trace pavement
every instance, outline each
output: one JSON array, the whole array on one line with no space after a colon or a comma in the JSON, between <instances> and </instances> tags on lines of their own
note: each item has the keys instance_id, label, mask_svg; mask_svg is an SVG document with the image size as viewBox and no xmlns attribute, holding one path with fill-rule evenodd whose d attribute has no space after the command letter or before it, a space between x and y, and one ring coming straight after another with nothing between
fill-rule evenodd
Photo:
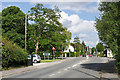
<instances>
[{"instance_id":1,"label":"pavement","mask_svg":"<svg viewBox=\"0 0 120 80\"><path fill-rule=\"evenodd\" d=\"M75 57L73 58L69 58L59 62L59 61L51 63L36 64L35 63L33 67L30 67L30 71L27 67L26 69L28 69L27 71L23 71L18 73L9 75L4 75L10 73L9 71L4 71L2 76L4 77L2 78L89 78L97 80L105 79L106 80L110 80L115 79L119 80L118 77L118 76L114 69L114 61L115 61L114 59L110 59L103 57L91 57L88 59L87 59L84 57ZM12 69L11 72L13 71Z\"/></svg>"}]
</instances>

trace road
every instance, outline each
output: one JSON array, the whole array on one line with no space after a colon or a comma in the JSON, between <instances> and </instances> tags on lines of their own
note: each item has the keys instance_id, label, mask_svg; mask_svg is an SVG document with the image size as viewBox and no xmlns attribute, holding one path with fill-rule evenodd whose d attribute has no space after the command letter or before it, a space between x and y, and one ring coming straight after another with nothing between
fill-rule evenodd
<instances>
[{"instance_id":1,"label":"road","mask_svg":"<svg viewBox=\"0 0 120 80\"><path fill-rule=\"evenodd\" d=\"M96 79L105 78L117 78L117 77L116 73L115 75L113 71L107 69L110 69L107 67L112 67L105 62L108 62L108 59L103 57L104 58L96 57L92 57L88 59L87 59L84 57L75 57L77 58L72 58L67 60L63 62L58 64L54 64L54 65L43 68L41 68L25 72L17 74L13 76L9 76L9 78L92 78ZM108 70L105 70L106 69Z\"/></svg>"}]
</instances>

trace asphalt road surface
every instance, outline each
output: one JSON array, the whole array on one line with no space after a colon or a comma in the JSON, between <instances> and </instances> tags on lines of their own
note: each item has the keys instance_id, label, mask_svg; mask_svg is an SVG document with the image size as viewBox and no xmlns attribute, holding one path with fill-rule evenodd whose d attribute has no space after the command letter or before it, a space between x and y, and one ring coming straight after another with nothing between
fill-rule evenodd
<instances>
[{"instance_id":1,"label":"asphalt road surface","mask_svg":"<svg viewBox=\"0 0 120 80\"><path fill-rule=\"evenodd\" d=\"M93 78L97 79L104 78L116 78L118 77L111 72L113 71L109 72L106 71L110 71L111 70L103 71L101 70L104 70L106 66L107 66L106 70L109 67L111 67L105 63L108 62L108 59L103 57L104 58L96 57L92 57L88 59L87 59L84 57L74 57L76 58L72 58L62 62L62 63L51 65L53 66L50 66L43 68L33 70L25 72L20 73L13 76L9 76L9 78ZM104 72L104 75L102 75L103 73Z\"/></svg>"}]
</instances>

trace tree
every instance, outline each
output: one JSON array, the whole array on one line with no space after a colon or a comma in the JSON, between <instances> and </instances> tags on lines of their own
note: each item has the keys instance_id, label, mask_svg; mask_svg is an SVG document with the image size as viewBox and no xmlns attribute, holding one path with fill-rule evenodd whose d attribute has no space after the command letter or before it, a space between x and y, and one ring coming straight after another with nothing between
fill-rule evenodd
<instances>
[{"instance_id":1,"label":"tree","mask_svg":"<svg viewBox=\"0 0 120 80\"><path fill-rule=\"evenodd\" d=\"M29 20L34 21L34 24L30 25L32 24L29 25L28 32L28 37L29 35L28 40L29 40L28 43L36 46L34 47L33 47L35 51L36 55L38 51L39 48L39 51L47 51L47 50L51 51L53 46L56 47L56 50L62 49L62 46L64 46L68 45L69 41L71 37L71 33L68 31L67 30L67 29L62 27L62 25L59 21L60 17L61 19L60 11L56 6L54 9L44 8L42 4L36 4L36 6L31 8L31 10L29 12ZM28 47L28 48L33 50L30 44Z\"/></svg>"},{"instance_id":2,"label":"tree","mask_svg":"<svg viewBox=\"0 0 120 80\"><path fill-rule=\"evenodd\" d=\"M82 41L82 51L85 52L86 46L84 41Z\"/></svg>"},{"instance_id":3,"label":"tree","mask_svg":"<svg viewBox=\"0 0 120 80\"><path fill-rule=\"evenodd\" d=\"M96 19L96 26L95 26L98 32L99 37L101 41L102 41L109 46L112 51L114 54L118 54L119 51L120 53L119 49L120 51L120 42L119 44L120 40L120 28L119 23L120 25L119 21L120 22L119 14L120 16L118 9L119 11L118 7L120 3L120 2L116 3L117 2L104 2L100 4L99 10L101 13L100 17Z\"/></svg>"},{"instance_id":4,"label":"tree","mask_svg":"<svg viewBox=\"0 0 120 80\"><path fill-rule=\"evenodd\" d=\"M96 48L94 47L92 47L91 52L92 55L96 50Z\"/></svg>"},{"instance_id":5,"label":"tree","mask_svg":"<svg viewBox=\"0 0 120 80\"><path fill-rule=\"evenodd\" d=\"M80 42L79 37L75 37L73 42L74 44L74 48L76 52L79 52L80 50Z\"/></svg>"},{"instance_id":6,"label":"tree","mask_svg":"<svg viewBox=\"0 0 120 80\"><path fill-rule=\"evenodd\" d=\"M13 43L16 43L23 48L24 48L24 31L26 30L24 30L25 14L20 10L21 9L15 6L11 6L2 10L2 36L6 37L13 41L15 42Z\"/></svg>"},{"instance_id":7,"label":"tree","mask_svg":"<svg viewBox=\"0 0 120 80\"><path fill-rule=\"evenodd\" d=\"M104 47L102 43L101 42L97 44L96 47L97 51L100 52L104 51Z\"/></svg>"},{"instance_id":8,"label":"tree","mask_svg":"<svg viewBox=\"0 0 120 80\"><path fill-rule=\"evenodd\" d=\"M119 74L120 72L120 57L118 57L120 54L120 2L102 2L99 7L99 9L100 13L101 11L100 16L99 18L96 18L96 24L95 26L98 32L99 37L101 41L108 45L108 46L112 51L114 55L115 53L116 57L116 63L118 70Z\"/></svg>"}]
</instances>

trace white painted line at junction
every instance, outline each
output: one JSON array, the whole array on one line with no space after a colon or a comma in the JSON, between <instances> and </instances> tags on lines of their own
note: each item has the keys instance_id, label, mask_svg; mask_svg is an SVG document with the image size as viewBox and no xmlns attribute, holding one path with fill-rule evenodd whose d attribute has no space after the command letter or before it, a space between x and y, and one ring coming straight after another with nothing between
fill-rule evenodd
<instances>
[{"instance_id":1,"label":"white painted line at junction","mask_svg":"<svg viewBox=\"0 0 120 80\"><path fill-rule=\"evenodd\" d=\"M52 75L48 75L50 76L54 76L56 74L50 74Z\"/></svg>"},{"instance_id":2,"label":"white painted line at junction","mask_svg":"<svg viewBox=\"0 0 120 80\"><path fill-rule=\"evenodd\" d=\"M62 72L58 72L56 73L60 73Z\"/></svg>"}]
</instances>

